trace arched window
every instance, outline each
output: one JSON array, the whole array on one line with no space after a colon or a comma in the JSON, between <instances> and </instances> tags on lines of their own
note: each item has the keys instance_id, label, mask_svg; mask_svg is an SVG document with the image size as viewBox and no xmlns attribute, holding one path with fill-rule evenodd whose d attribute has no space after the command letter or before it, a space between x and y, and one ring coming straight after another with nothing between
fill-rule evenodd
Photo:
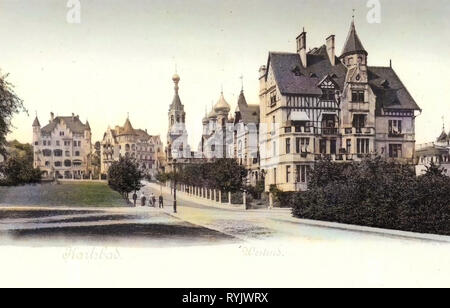
<instances>
[{"instance_id":1,"label":"arched window","mask_svg":"<svg viewBox=\"0 0 450 308\"><path fill-rule=\"evenodd\" d=\"M127 144L125 146L125 151L128 151L126 152L130 151L130 146L131 145Z\"/></svg>"},{"instance_id":2,"label":"arched window","mask_svg":"<svg viewBox=\"0 0 450 308\"><path fill-rule=\"evenodd\" d=\"M72 163L70 160L65 160L64 162L64 166L67 167L71 167Z\"/></svg>"},{"instance_id":3,"label":"arched window","mask_svg":"<svg viewBox=\"0 0 450 308\"><path fill-rule=\"evenodd\" d=\"M172 114L171 119L171 125L175 124L174 123L174 117Z\"/></svg>"},{"instance_id":4,"label":"arched window","mask_svg":"<svg viewBox=\"0 0 450 308\"><path fill-rule=\"evenodd\" d=\"M177 116L176 121L178 124L180 122L180 118L178 114Z\"/></svg>"},{"instance_id":5,"label":"arched window","mask_svg":"<svg viewBox=\"0 0 450 308\"><path fill-rule=\"evenodd\" d=\"M73 163L74 166L81 166L82 165L82 161L80 160L74 160Z\"/></svg>"}]
</instances>

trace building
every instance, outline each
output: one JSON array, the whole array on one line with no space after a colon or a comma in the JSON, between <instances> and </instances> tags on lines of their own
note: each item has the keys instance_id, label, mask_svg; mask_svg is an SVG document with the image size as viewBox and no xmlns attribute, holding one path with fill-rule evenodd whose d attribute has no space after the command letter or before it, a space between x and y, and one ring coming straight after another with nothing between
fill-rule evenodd
<instances>
[{"instance_id":1,"label":"building","mask_svg":"<svg viewBox=\"0 0 450 308\"><path fill-rule=\"evenodd\" d=\"M416 171L417 175L421 175L425 173L426 169L433 163L445 169L445 173L450 177L450 132L447 134L444 127L441 135L437 138L435 142L419 145L417 146L416 151L416 159L417 164L416 167Z\"/></svg>"},{"instance_id":2,"label":"building","mask_svg":"<svg viewBox=\"0 0 450 308\"><path fill-rule=\"evenodd\" d=\"M81 122L78 115L72 114L72 116L55 116L51 112L49 124L41 128L37 115L32 125L33 131L34 167L42 169L44 178L78 179L85 178L90 176L91 134L91 129L88 122L84 123Z\"/></svg>"},{"instance_id":3,"label":"building","mask_svg":"<svg viewBox=\"0 0 450 308\"><path fill-rule=\"evenodd\" d=\"M209 160L219 158L233 158L233 141L234 119L230 114L231 108L226 100L222 91L218 100L209 113L202 119L203 129L201 143L199 147L199 151L203 157Z\"/></svg>"},{"instance_id":4,"label":"building","mask_svg":"<svg viewBox=\"0 0 450 308\"><path fill-rule=\"evenodd\" d=\"M108 128L103 137L100 148L101 166L101 174L107 174L109 168L113 162L117 161L122 157L127 157L135 159L144 174L151 176L155 176L160 166L160 161L159 157L163 151L163 145L159 136L148 135L147 130L138 129L134 129L128 117L123 126L115 126L115 128Z\"/></svg>"},{"instance_id":5,"label":"building","mask_svg":"<svg viewBox=\"0 0 450 308\"><path fill-rule=\"evenodd\" d=\"M415 118L420 109L392 67L374 67L368 65L368 54L357 34L353 20L342 52L338 57L335 53L335 35L328 36L324 45L308 51L305 30L297 38L297 52L269 52L267 65L260 67L260 136L261 168L266 175L266 191L272 184L285 191L298 191L307 189L307 173L318 159L329 158L335 161L358 161L365 157L378 155L386 159L390 159L405 163L413 163L415 155Z\"/></svg>"},{"instance_id":6,"label":"building","mask_svg":"<svg viewBox=\"0 0 450 308\"><path fill-rule=\"evenodd\" d=\"M245 97L243 89L242 89L239 96L235 112L234 123L234 135L233 139L234 151L234 156L238 161L242 165L249 171L248 180L249 184L256 185L258 180L262 179L259 166L260 162L259 160L260 156L259 151L259 132L260 110L259 104L248 104Z\"/></svg>"}]
</instances>

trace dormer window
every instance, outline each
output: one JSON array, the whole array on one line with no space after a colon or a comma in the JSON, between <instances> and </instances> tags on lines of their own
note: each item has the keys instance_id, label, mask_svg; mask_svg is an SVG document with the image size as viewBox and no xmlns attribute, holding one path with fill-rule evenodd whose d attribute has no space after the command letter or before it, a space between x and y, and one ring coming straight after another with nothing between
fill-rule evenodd
<instances>
[{"instance_id":1,"label":"dormer window","mask_svg":"<svg viewBox=\"0 0 450 308\"><path fill-rule=\"evenodd\" d=\"M383 80L381 84L384 88L388 88L389 86L389 82L387 80Z\"/></svg>"},{"instance_id":2,"label":"dormer window","mask_svg":"<svg viewBox=\"0 0 450 308\"><path fill-rule=\"evenodd\" d=\"M299 76L303 75L301 73L300 67L298 66L294 66L291 71L293 72L295 76Z\"/></svg>"},{"instance_id":3,"label":"dormer window","mask_svg":"<svg viewBox=\"0 0 450 308\"><path fill-rule=\"evenodd\" d=\"M315 73L311 73L310 76L312 78L317 78L317 75Z\"/></svg>"}]
</instances>

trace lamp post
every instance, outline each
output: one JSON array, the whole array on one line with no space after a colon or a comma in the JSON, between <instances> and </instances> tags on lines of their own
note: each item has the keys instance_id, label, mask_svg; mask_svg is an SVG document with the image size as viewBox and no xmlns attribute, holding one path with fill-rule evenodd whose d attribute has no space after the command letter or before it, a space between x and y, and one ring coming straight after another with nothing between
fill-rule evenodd
<instances>
[{"instance_id":1,"label":"lamp post","mask_svg":"<svg viewBox=\"0 0 450 308\"><path fill-rule=\"evenodd\" d=\"M174 159L173 162L173 167L174 171L173 175L174 181L173 201L173 209L174 213L177 213L177 198L176 194L177 188L177 174L176 163L176 159Z\"/></svg>"}]
</instances>

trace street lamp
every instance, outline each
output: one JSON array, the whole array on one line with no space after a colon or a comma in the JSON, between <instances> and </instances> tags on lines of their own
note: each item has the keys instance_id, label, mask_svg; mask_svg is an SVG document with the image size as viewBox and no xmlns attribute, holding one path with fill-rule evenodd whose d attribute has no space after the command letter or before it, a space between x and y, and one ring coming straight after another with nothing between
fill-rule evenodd
<instances>
[{"instance_id":1,"label":"street lamp","mask_svg":"<svg viewBox=\"0 0 450 308\"><path fill-rule=\"evenodd\" d=\"M173 201L173 209L174 213L177 213L177 198L176 194L177 188L177 176L176 163L176 159L174 159L173 162L173 167L174 171L173 174L174 184Z\"/></svg>"}]
</instances>

